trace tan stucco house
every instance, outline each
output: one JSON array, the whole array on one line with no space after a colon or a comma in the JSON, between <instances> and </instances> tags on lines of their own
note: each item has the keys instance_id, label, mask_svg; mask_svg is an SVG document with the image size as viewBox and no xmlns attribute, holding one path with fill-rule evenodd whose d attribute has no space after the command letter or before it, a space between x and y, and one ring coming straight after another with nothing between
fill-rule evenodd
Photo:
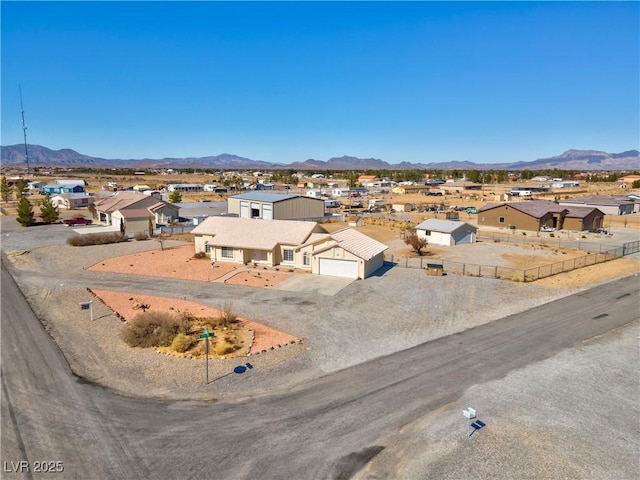
<instances>
[{"instance_id":1,"label":"tan stucco house","mask_svg":"<svg viewBox=\"0 0 640 480\"><path fill-rule=\"evenodd\" d=\"M273 220L265 222L260 220L225 216L207 218L192 230L195 240L195 251L208 253L213 263L219 261L246 264L251 263L268 266L279 266L307 270L314 274L356 278L367 278L384 264L383 254L387 246L351 228L347 228L330 234L315 222L287 220Z\"/></svg>"},{"instance_id":2,"label":"tan stucco house","mask_svg":"<svg viewBox=\"0 0 640 480\"><path fill-rule=\"evenodd\" d=\"M552 201L542 200L529 201L483 205L478 211L477 221L479 226L486 226L533 231L538 231L545 227L569 230L581 231L602 228L604 220L604 213L597 208L589 207L564 206Z\"/></svg>"},{"instance_id":3,"label":"tan stucco house","mask_svg":"<svg viewBox=\"0 0 640 480\"><path fill-rule=\"evenodd\" d=\"M96 217L100 223L113 226L120 230L129 234L140 232L150 233L160 224L167 224L179 219L179 207L142 193L126 192L118 192L117 194L95 202Z\"/></svg>"}]
</instances>

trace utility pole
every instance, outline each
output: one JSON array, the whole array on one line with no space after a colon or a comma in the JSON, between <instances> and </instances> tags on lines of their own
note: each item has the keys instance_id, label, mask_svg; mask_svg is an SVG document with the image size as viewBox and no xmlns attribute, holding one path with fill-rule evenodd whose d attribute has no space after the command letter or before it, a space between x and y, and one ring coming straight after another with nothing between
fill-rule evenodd
<instances>
[{"instance_id":1,"label":"utility pole","mask_svg":"<svg viewBox=\"0 0 640 480\"><path fill-rule=\"evenodd\" d=\"M20 100L20 107L22 122L22 127L24 139L25 153L26 162L27 170L27 174L26 172L27 178L30 174L29 161L28 153L27 140L27 128L25 124L23 104L22 99L21 84L19 84Z\"/></svg>"}]
</instances>

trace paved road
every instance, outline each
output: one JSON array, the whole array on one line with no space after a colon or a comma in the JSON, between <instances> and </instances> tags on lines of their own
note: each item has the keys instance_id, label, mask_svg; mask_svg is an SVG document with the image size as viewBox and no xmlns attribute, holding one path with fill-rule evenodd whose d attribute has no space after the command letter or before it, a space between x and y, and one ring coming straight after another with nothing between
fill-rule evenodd
<instances>
[{"instance_id":1,"label":"paved road","mask_svg":"<svg viewBox=\"0 0 640 480\"><path fill-rule=\"evenodd\" d=\"M21 461L29 461L32 469L37 461L63 461L64 473L47 475L3 473L3 478L154 479L203 478L211 479L250 478L346 478L385 447L385 439L410 422L443 405L453 402L471 385L503 377L512 370L549 357L562 350L637 319L638 281L623 279L519 314L353 367L298 386L284 394L242 398L224 402L173 402L123 397L74 377L64 358L31 311L12 278L2 266L2 352L2 468L6 470Z\"/></svg>"}]
</instances>

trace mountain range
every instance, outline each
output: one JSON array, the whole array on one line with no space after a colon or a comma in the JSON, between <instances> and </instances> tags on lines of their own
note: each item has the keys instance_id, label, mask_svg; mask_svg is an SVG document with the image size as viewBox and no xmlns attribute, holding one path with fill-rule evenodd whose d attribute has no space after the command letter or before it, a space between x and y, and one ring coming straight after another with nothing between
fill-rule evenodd
<instances>
[{"instance_id":1,"label":"mountain range","mask_svg":"<svg viewBox=\"0 0 640 480\"><path fill-rule=\"evenodd\" d=\"M380 159L348 156L335 157L325 161L312 159L288 164L273 163L246 158L226 153L214 156L153 159L108 159L84 155L70 149L53 150L37 145L27 145L30 168L38 167L79 168L123 168L140 170L169 168L220 169L248 169L253 170L266 169L325 170L405 170L412 169L435 170L546 170L551 169L589 171L603 170L608 171L631 171L640 170L640 155L637 149L618 153L610 153L593 150L569 150L557 156L527 161L496 163L477 163L466 161L457 161L426 163L402 162L394 165ZM26 167L25 145L1 146L1 161L3 167Z\"/></svg>"}]
</instances>

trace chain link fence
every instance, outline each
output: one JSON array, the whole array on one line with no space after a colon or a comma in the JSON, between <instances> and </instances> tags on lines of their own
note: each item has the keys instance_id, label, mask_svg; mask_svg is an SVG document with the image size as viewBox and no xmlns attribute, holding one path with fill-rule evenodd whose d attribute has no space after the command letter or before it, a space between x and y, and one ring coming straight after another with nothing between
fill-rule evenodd
<instances>
[{"instance_id":1,"label":"chain link fence","mask_svg":"<svg viewBox=\"0 0 640 480\"><path fill-rule=\"evenodd\" d=\"M484 277L521 282L530 282L554 275L605 262L635 253L640 252L640 241L634 241L615 247L592 244L598 247L595 251L589 251L583 256L528 269L522 269L493 265L487 265L458 262L446 259L438 260L427 257L401 257L393 255L385 255L385 261L399 267L424 269L432 267L441 268L444 273L466 276ZM565 244L562 248L577 248L573 246L570 247ZM604 252L602 247L609 248Z\"/></svg>"}]
</instances>

